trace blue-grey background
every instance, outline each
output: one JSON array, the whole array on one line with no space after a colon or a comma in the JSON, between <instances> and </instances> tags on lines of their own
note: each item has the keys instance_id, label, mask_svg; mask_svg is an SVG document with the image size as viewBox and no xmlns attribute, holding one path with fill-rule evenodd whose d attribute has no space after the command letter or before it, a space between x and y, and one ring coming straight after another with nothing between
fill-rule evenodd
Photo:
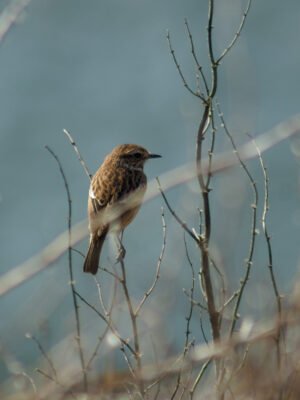
<instances>
[{"instance_id":1,"label":"blue-grey background","mask_svg":"<svg viewBox=\"0 0 300 400\"><path fill-rule=\"evenodd\" d=\"M193 159L195 146L195 135L201 112L201 105L185 90L170 56L166 40L166 29L170 30L174 48L189 82L195 84L195 70L184 25L184 17L188 18L196 42L200 60L207 72L206 18L207 14L207 1L145 0L33 0L0 46L0 270L2 274L38 252L67 227L67 202L63 183L56 164L44 147L48 144L60 158L67 176L72 196L73 223L85 219L88 181L69 143L61 131L65 128L70 131L90 169L95 172L105 155L117 144L127 142L138 143L164 156L146 166L149 179ZM228 124L238 143L247 140L245 133L260 134L299 111L300 25L300 4L295 0L254 1L240 39L221 65L218 96ZM67 257L63 256L57 263L30 281L0 299L0 334L3 365L1 369L2 376L9 377L12 359L18 362L21 370L32 370L40 355L33 343L24 338L28 331L40 339L47 350L61 342L60 357L53 356L58 366L66 361L73 345L74 318L68 280ZM282 292L288 292L297 273L299 250L299 227L300 223L298 162L299 142L295 139L281 144L264 155L270 178L270 230L272 235L276 275ZM179 348L183 344L185 315L189 304L182 291L183 287L189 288L191 280L185 257L181 230L166 211L168 232L166 253L162 267L162 275L153 301L146 305L141 330L150 332L162 356ZM243 270L249 242L251 188L238 168L213 180L212 204L213 208L213 244L220 263L229 279L229 287L235 289ZM161 212L162 201L159 197L145 205L136 220L126 231L127 264L131 292L139 299L151 282L162 243ZM255 258L254 269L244 303L245 313L256 315L272 307L273 300L267 268L266 249L260 234ZM217 55L230 41L240 21L245 2L237 0L218 1L216 7L214 42ZM198 226L197 210L199 199L196 185L190 184L170 191L168 195L174 207L194 227ZM97 305L97 295L95 285L91 277L82 274L82 258L74 253L74 269L79 291ZM101 332L102 326L92 313L82 306L84 345L88 352ZM128 330L126 310L119 294L119 323L124 332ZM261 191L263 179L256 160L249 164ZM228 148L223 132L219 130L217 151ZM111 289L111 282L103 276L107 297ZM198 261L194 246L189 243L196 269ZM197 320L194 333L197 341L202 341ZM151 347L149 337L144 332L145 348ZM88 244L85 240L77 248L85 252ZM102 258L104 263L108 262L107 247ZM0 0L1 9L9 2Z\"/></svg>"}]
</instances>

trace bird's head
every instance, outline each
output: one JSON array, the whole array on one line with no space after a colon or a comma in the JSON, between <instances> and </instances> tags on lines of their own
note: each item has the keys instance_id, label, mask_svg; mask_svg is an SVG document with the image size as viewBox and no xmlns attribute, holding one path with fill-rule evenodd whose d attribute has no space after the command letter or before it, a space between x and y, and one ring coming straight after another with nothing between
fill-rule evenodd
<instances>
[{"instance_id":1,"label":"bird's head","mask_svg":"<svg viewBox=\"0 0 300 400\"><path fill-rule=\"evenodd\" d=\"M135 169L143 169L144 164L148 159L155 158L160 158L161 156L157 154L153 154L149 152L141 146L134 144L125 144L118 146L114 149L112 153L118 160L119 166Z\"/></svg>"}]
</instances>

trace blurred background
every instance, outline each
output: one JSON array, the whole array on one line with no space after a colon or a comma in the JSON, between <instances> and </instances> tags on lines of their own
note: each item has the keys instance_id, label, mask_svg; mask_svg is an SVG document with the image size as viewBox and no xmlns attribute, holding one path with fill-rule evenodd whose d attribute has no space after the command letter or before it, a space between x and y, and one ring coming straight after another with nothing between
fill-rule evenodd
<instances>
[{"instance_id":1,"label":"blurred background","mask_svg":"<svg viewBox=\"0 0 300 400\"><path fill-rule=\"evenodd\" d=\"M0 46L0 274L4 273L35 254L67 228L67 203L65 189L56 163L44 147L49 145L61 160L71 190L74 224L85 218L89 182L69 142L63 133L64 128L71 132L90 170L94 172L111 149L119 143L137 143L160 155L164 157L147 164L146 169L149 179L194 159L196 133L201 113L201 104L185 90L171 57L166 40L166 29L170 30L172 40L178 59L188 81L195 85L195 71L183 18L188 19L195 40L200 61L208 73L206 32L207 2L168 0L109 0L32 0ZM299 112L300 24L300 3L295 0L287 0L283 8L281 0L273 0L272 4L254 1L240 39L220 67L218 97L229 127L238 144L247 141L247 133L257 135ZM40 354L33 342L25 338L26 332L37 336L48 351L59 348L60 357L52 356L58 368L75 357L74 319L66 253L60 260L32 279L0 299L1 380L10 377L14 367L29 371L39 364ZM273 239L274 266L281 293L288 293L298 272L300 215L299 198L299 173L300 139L294 138L273 148L263 156L270 175L270 198L269 229ZM167 244L158 287L140 320L146 349L153 340L160 355L173 354L183 345L184 319L189 304L181 289L190 287L191 277L184 254L183 233L166 210ZM248 248L252 197L251 189L240 167L216 177L212 182L213 248L233 290L239 282ZM152 282L162 243L161 197L157 196L154 200L144 205L134 223L126 230L124 244L127 250L126 265L131 293L138 300ZM267 255L263 240L258 238L253 272L243 304L245 314L256 317L274 307L267 266ZM238 0L217 0L214 28L215 53L219 54L230 41L238 27L246 2ZM181 217L198 230L197 207L201 207L197 185L193 182L171 190L167 194L171 203ZM98 318L82 305L83 346L88 354L104 329ZM82 273L82 256L73 254L73 266L78 291L92 302L97 303L97 290L92 278ZM112 365L122 366L122 357L107 346L103 358ZM128 327L127 311L119 298L118 322L126 334ZM263 191L263 179L257 160L248 163L259 188ZM231 148L221 130L217 137L217 151ZM115 252L106 246L102 259L104 265L113 262ZM111 295L111 280L101 275L106 298ZM196 269L199 264L196 250L191 242L190 249ZM87 247L87 238L76 247L85 254ZM195 329L196 342L203 341L196 321ZM103 368L102 359L95 362L95 370ZM0 12L10 2L0 0Z\"/></svg>"}]
</instances>

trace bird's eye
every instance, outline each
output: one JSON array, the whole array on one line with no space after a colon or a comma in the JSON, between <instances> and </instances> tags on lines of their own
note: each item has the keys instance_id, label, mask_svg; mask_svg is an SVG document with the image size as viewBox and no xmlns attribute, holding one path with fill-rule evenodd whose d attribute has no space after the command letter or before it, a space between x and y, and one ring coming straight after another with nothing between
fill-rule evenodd
<instances>
[{"instance_id":1,"label":"bird's eye","mask_svg":"<svg viewBox=\"0 0 300 400\"><path fill-rule=\"evenodd\" d=\"M142 155L141 153L137 152L135 153L133 153L133 157L136 159L141 159Z\"/></svg>"}]
</instances>

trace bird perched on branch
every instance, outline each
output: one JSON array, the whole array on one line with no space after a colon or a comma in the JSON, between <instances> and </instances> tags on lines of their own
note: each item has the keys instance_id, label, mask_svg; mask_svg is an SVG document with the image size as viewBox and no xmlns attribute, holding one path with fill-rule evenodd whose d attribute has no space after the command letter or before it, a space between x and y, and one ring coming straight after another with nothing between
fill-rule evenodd
<instances>
[{"instance_id":1,"label":"bird perched on branch","mask_svg":"<svg viewBox=\"0 0 300 400\"><path fill-rule=\"evenodd\" d=\"M147 184L147 179L143 169L145 163L148 159L162 157L157 154L152 154L142 147L134 144L123 144L114 148L111 153L107 155L103 163L93 177L90 185L88 201L88 210L90 237L89 247L84 264L83 270L96 275L98 268L100 255L103 244L108 232L114 232L117 238L135 217L142 203ZM125 251L119 238L119 245L120 257L124 257Z\"/></svg>"}]
</instances>

